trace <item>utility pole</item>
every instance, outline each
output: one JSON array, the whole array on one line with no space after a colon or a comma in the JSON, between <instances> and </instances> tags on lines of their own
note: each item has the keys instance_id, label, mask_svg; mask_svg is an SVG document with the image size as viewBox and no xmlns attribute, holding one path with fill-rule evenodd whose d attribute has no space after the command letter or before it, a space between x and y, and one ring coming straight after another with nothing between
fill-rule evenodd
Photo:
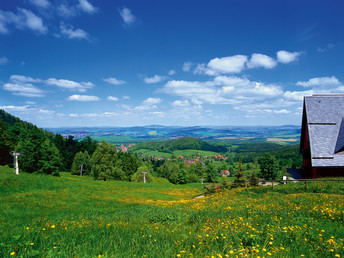
<instances>
[{"instance_id":1,"label":"utility pole","mask_svg":"<svg viewBox=\"0 0 344 258\"><path fill-rule=\"evenodd\" d=\"M12 154L14 158L14 173L18 175L19 173L18 157L18 156L23 155L23 153L15 152L17 151L12 151Z\"/></svg>"},{"instance_id":2,"label":"utility pole","mask_svg":"<svg viewBox=\"0 0 344 258\"><path fill-rule=\"evenodd\" d=\"M145 175L149 172L144 172L143 170L142 175L143 173L144 183L146 183L146 179Z\"/></svg>"}]
</instances>

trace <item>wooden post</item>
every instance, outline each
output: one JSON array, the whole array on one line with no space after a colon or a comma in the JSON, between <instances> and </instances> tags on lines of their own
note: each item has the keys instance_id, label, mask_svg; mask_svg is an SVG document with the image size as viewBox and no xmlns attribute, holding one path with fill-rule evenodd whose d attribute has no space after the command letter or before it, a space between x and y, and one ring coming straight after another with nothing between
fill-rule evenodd
<instances>
[{"instance_id":1,"label":"wooden post","mask_svg":"<svg viewBox=\"0 0 344 258\"><path fill-rule=\"evenodd\" d=\"M19 174L19 169L18 160L18 156L23 155L22 153L19 153L15 151L12 151L12 154L14 158L14 172L15 174Z\"/></svg>"},{"instance_id":2,"label":"wooden post","mask_svg":"<svg viewBox=\"0 0 344 258\"><path fill-rule=\"evenodd\" d=\"M306 189L308 189L308 181L307 180L305 181Z\"/></svg>"},{"instance_id":3,"label":"wooden post","mask_svg":"<svg viewBox=\"0 0 344 258\"><path fill-rule=\"evenodd\" d=\"M143 174L144 183L146 183L146 179L145 175L149 172L142 172Z\"/></svg>"}]
</instances>

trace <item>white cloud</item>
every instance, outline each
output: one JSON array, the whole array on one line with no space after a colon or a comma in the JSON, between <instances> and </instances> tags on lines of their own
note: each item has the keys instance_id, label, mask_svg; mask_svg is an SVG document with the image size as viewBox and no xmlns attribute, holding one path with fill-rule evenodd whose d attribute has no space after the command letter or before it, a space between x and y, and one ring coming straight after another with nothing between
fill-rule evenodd
<instances>
[{"instance_id":1,"label":"white cloud","mask_svg":"<svg viewBox=\"0 0 344 258\"><path fill-rule=\"evenodd\" d=\"M65 18L67 18L72 17L77 15L77 9L73 6L69 6L64 4L60 4L62 5L58 6L57 10L59 15Z\"/></svg>"},{"instance_id":2,"label":"white cloud","mask_svg":"<svg viewBox=\"0 0 344 258\"><path fill-rule=\"evenodd\" d=\"M20 112L27 111L29 107L28 105L22 106L17 106L9 105L7 106L0 106L0 109L2 109L6 111Z\"/></svg>"},{"instance_id":3,"label":"white cloud","mask_svg":"<svg viewBox=\"0 0 344 258\"><path fill-rule=\"evenodd\" d=\"M47 0L29 0L30 2L38 7L42 8L46 8L50 6L50 2Z\"/></svg>"},{"instance_id":4,"label":"white cloud","mask_svg":"<svg viewBox=\"0 0 344 258\"><path fill-rule=\"evenodd\" d=\"M117 97L113 96L108 96L107 99L109 101L118 101L119 99Z\"/></svg>"},{"instance_id":5,"label":"white cloud","mask_svg":"<svg viewBox=\"0 0 344 258\"><path fill-rule=\"evenodd\" d=\"M243 70L247 61L247 56L241 55L233 55L235 56L231 56L219 58L215 58L210 61L207 65L208 69L205 73L210 75L214 75L218 73L222 74L239 73Z\"/></svg>"},{"instance_id":6,"label":"white cloud","mask_svg":"<svg viewBox=\"0 0 344 258\"><path fill-rule=\"evenodd\" d=\"M84 102L93 101L98 101L102 100L100 98L96 96L84 95L72 95L68 97L67 100L74 101L80 101Z\"/></svg>"},{"instance_id":7,"label":"white cloud","mask_svg":"<svg viewBox=\"0 0 344 258\"><path fill-rule=\"evenodd\" d=\"M277 52L277 60L281 63L287 64L288 63L293 62L298 60L298 57L303 53L299 52L290 52L282 50Z\"/></svg>"},{"instance_id":8,"label":"white cloud","mask_svg":"<svg viewBox=\"0 0 344 258\"><path fill-rule=\"evenodd\" d=\"M115 85L119 85L126 84L127 82L123 80L119 80L113 77L110 77L106 79L103 79L103 81L107 82L107 83Z\"/></svg>"},{"instance_id":9,"label":"white cloud","mask_svg":"<svg viewBox=\"0 0 344 258\"><path fill-rule=\"evenodd\" d=\"M251 56L251 57L250 61L247 63L247 67L250 68L256 68L263 67L267 69L271 69L275 67L277 65L276 61L272 58L266 55L255 53Z\"/></svg>"},{"instance_id":10,"label":"white cloud","mask_svg":"<svg viewBox=\"0 0 344 258\"><path fill-rule=\"evenodd\" d=\"M175 74L177 72L174 70L170 70L168 73L169 76L171 76Z\"/></svg>"},{"instance_id":11,"label":"white cloud","mask_svg":"<svg viewBox=\"0 0 344 258\"><path fill-rule=\"evenodd\" d=\"M125 100L129 100L130 98L130 96L123 96L122 99Z\"/></svg>"},{"instance_id":12,"label":"white cloud","mask_svg":"<svg viewBox=\"0 0 344 258\"><path fill-rule=\"evenodd\" d=\"M12 12L8 11L4 11L0 10L0 33L6 34L10 32L9 31L8 26L13 24L17 29L29 29L36 32L43 34L47 33L47 28L43 23L42 19L29 10L21 8L18 8L18 12L16 14Z\"/></svg>"},{"instance_id":13,"label":"white cloud","mask_svg":"<svg viewBox=\"0 0 344 258\"><path fill-rule=\"evenodd\" d=\"M89 36L88 33L81 29L73 29L75 28L71 25L65 25L63 22L62 24L61 22L60 27L61 34L66 36L70 39L84 39L89 40Z\"/></svg>"},{"instance_id":14,"label":"white cloud","mask_svg":"<svg viewBox=\"0 0 344 258\"><path fill-rule=\"evenodd\" d=\"M155 105L160 103L163 101L159 98L148 98L141 103L144 105Z\"/></svg>"},{"instance_id":15,"label":"white cloud","mask_svg":"<svg viewBox=\"0 0 344 258\"><path fill-rule=\"evenodd\" d=\"M319 77L313 78L307 81L298 81L296 84L296 85L306 87L337 87L343 84L335 77L333 76L331 77Z\"/></svg>"},{"instance_id":16,"label":"white cloud","mask_svg":"<svg viewBox=\"0 0 344 258\"><path fill-rule=\"evenodd\" d=\"M194 65L192 63L188 61L189 62L185 62L183 65L182 69L184 72L188 72L192 69L190 68Z\"/></svg>"},{"instance_id":17,"label":"white cloud","mask_svg":"<svg viewBox=\"0 0 344 258\"><path fill-rule=\"evenodd\" d=\"M144 82L147 84L151 84L158 83L166 79L166 77L164 76L155 75L152 77L148 77L144 78Z\"/></svg>"},{"instance_id":18,"label":"white cloud","mask_svg":"<svg viewBox=\"0 0 344 258\"><path fill-rule=\"evenodd\" d=\"M44 82L48 84L49 85L54 85L58 87L63 89L67 89L72 91L85 92L89 89L94 87L94 84L90 82L76 82L68 80L62 79L49 78L49 79Z\"/></svg>"},{"instance_id":19,"label":"white cloud","mask_svg":"<svg viewBox=\"0 0 344 258\"><path fill-rule=\"evenodd\" d=\"M188 100L177 100L175 101L171 104L175 107L186 107L190 106L190 104Z\"/></svg>"},{"instance_id":20,"label":"white cloud","mask_svg":"<svg viewBox=\"0 0 344 258\"><path fill-rule=\"evenodd\" d=\"M0 65L4 65L8 63L8 58L6 57L0 57Z\"/></svg>"},{"instance_id":21,"label":"white cloud","mask_svg":"<svg viewBox=\"0 0 344 258\"><path fill-rule=\"evenodd\" d=\"M90 3L86 0L79 0L79 6L81 10L90 14L92 14L96 12L97 12L97 8L95 7Z\"/></svg>"},{"instance_id":22,"label":"white cloud","mask_svg":"<svg viewBox=\"0 0 344 258\"><path fill-rule=\"evenodd\" d=\"M26 101L25 104L30 105L34 105L38 103L31 101L30 101Z\"/></svg>"},{"instance_id":23,"label":"white cloud","mask_svg":"<svg viewBox=\"0 0 344 258\"><path fill-rule=\"evenodd\" d=\"M3 89L7 91L13 92L14 95L28 97L43 97L45 96L45 92L42 90L29 83L25 83L21 82L15 83L9 82L11 83L6 83L3 85Z\"/></svg>"},{"instance_id":24,"label":"white cloud","mask_svg":"<svg viewBox=\"0 0 344 258\"><path fill-rule=\"evenodd\" d=\"M43 80L39 79L35 79L30 77L19 75L11 75L10 77L10 81L17 82L28 82L32 83L36 82L40 82Z\"/></svg>"},{"instance_id":25,"label":"white cloud","mask_svg":"<svg viewBox=\"0 0 344 258\"><path fill-rule=\"evenodd\" d=\"M304 97L304 96L308 96L314 94L314 92L313 90L309 90L307 91L287 91L284 93L284 97L287 99L294 101L302 102Z\"/></svg>"},{"instance_id":26,"label":"white cloud","mask_svg":"<svg viewBox=\"0 0 344 258\"><path fill-rule=\"evenodd\" d=\"M209 103L210 104L236 104L244 102L252 102L275 98L283 95L283 91L280 86L272 84L266 84L259 82L251 81L246 78L241 78L233 76L219 76L210 81L203 82L195 81L179 81L173 80L169 81L162 87L161 92L182 97L190 101L195 104Z\"/></svg>"},{"instance_id":27,"label":"white cloud","mask_svg":"<svg viewBox=\"0 0 344 258\"><path fill-rule=\"evenodd\" d=\"M119 12L124 22L127 26L129 26L133 24L134 24L134 23L136 19L134 15L132 14L131 10L125 7L121 10L119 10Z\"/></svg>"},{"instance_id":28,"label":"white cloud","mask_svg":"<svg viewBox=\"0 0 344 258\"><path fill-rule=\"evenodd\" d=\"M41 18L37 16L29 10L18 8L19 11L23 14L24 18L23 24L30 29L34 31L36 31L43 34L47 32L47 28L46 25L45 27Z\"/></svg>"}]
</instances>

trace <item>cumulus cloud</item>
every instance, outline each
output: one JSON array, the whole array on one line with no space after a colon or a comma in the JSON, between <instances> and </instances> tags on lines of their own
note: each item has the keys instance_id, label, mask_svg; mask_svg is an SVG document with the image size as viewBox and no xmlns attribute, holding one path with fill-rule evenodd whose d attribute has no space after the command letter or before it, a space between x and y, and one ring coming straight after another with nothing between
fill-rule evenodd
<instances>
[{"instance_id":1,"label":"cumulus cloud","mask_svg":"<svg viewBox=\"0 0 344 258\"><path fill-rule=\"evenodd\" d=\"M298 57L303 53L299 52L290 52L282 50L277 52L277 58L278 62L286 64L289 63L293 62L298 60Z\"/></svg>"},{"instance_id":2,"label":"cumulus cloud","mask_svg":"<svg viewBox=\"0 0 344 258\"><path fill-rule=\"evenodd\" d=\"M233 76L217 76L213 80L204 82L194 81L179 81L173 80L169 81L162 87L161 92L182 97L194 103L197 102L201 104L202 102L212 104L236 104L245 101L253 101L272 98L283 95L283 91L280 86L272 84L266 84L259 82L251 81L246 78L241 78Z\"/></svg>"},{"instance_id":3,"label":"cumulus cloud","mask_svg":"<svg viewBox=\"0 0 344 258\"><path fill-rule=\"evenodd\" d=\"M63 89L67 89L72 91L85 92L89 89L94 87L94 84L90 82L76 82L68 80L62 79L49 78L49 79L44 82L49 85L53 85Z\"/></svg>"},{"instance_id":4,"label":"cumulus cloud","mask_svg":"<svg viewBox=\"0 0 344 258\"><path fill-rule=\"evenodd\" d=\"M103 81L107 82L107 83L115 85L119 85L126 84L127 82L123 80L119 80L113 77L108 77L110 78L103 79Z\"/></svg>"},{"instance_id":5,"label":"cumulus cloud","mask_svg":"<svg viewBox=\"0 0 344 258\"><path fill-rule=\"evenodd\" d=\"M91 101L98 101L102 100L100 98L96 96L86 95L72 95L68 97L67 100L74 101L88 102Z\"/></svg>"},{"instance_id":6,"label":"cumulus cloud","mask_svg":"<svg viewBox=\"0 0 344 258\"><path fill-rule=\"evenodd\" d=\"M90 3L86 0L79 0L79 6L81 10L87 13L92 14L96 12L97 12L97 8L95 7Z\"/></svg>"},{"instance_id":7,"label":"cumulus cloud","mask_svg":"<svg viewBox=\"0 0 344 258\"><path fill-rule=\"evenodd\" d=\"M166 79L166 77L164 76L155 75L152 77L148 77L144 78L144 82L147 84L151 84L158 83Z\"/></svg>"},{"instance_id":8,"label":"cumulus cloud","mask_svg":"<svg viewBox=\"0 0 344 258\"><path fill-rule=\"evenodd\" d=\"M134 24L136 20L135 16L132 14L131 10L125 7L123 9L119 10L119 12L122 18L125 25L130 26Z\"/></svg>"},{"instance_id":9,"label":"cumulus cloud","mask_svg":"<svg viewBox=\"0 0 344 258\"><path fill-rule=\"evenodd\" d=\"M295 84L298 86L301 86L305 88L308 88L308 90L296 91L287 91L284 93L284 97L291 100L298 101L302 101L304 96L315 94L324 94L343 93L344 91L344 83L340 82L336 77L332 76L333 77L318 77L312 78L307 81L299 81Z\"/></svg>"},{"instance_id":10,"label":"cumulus cloud","mask_svg":"<svg viewBox=\"0 0 344 258\"><path fill-rule=\"evenodd\" d=\"M218 73L228 74L233 73L240 73L244 68L247 61L247 56L241 55L236 55L227 57L219 58L215 58L211 60L208 64L209 71L208 69L205 74L214 75Z\"/></svg>"},{"instance_id":11,"label":"cumulus cloud","mask_svg":"<svg viewBox=\"0 0 344 258\"><path fill-rule=\"evenodd\" d=\"M307 81L298 81L296 84L296 85L306 87L336 87L341 85L341 83L336 77L332 76L333 77L319 77L313 78Z\"/></svg>"},{"instance_id":12,"label":"cumulus cloud","mask_svg":"<svg viewBox=\"0 0 344 258\"><path fill-rule=\"evenodd\" d=\"M150 98L152 97L148 98L141 103L144 105L155 105L160 103L163 101L159 98Z\"/></svg>"},{"instance_id":13,"label":"cumulus cloud","mask_svg":"<svg viewBox=\"0 0 344 258\"><path fill-rule=\"evenodd\" d=\"M70 39L84 39L89 40L89 36L88 33L81 29L73 29L75 28L71 25L66 25L63 23L61 23L60 26L60 30L62 35L66 36Z\"/></svg>"},{"instance_id":14,"label":"cumulus cloud","mask_svg":"<svg viewBox=\"0 0 344 258\"><path fill-rule=\"evenodd\" d=\"M250 60L247 64L247 67L250 68L257 68L262 67L267 69L271 69L275 67L277 65L276 61L272 58L266 55L256 53L252 55Z\"/></svg>"},{"instance_id":15,"label":"cumulus cloud","mask_svg":"<svg viewBox=\"0 0 344 258\"><path fill-rule=\"evenodd\" d=\"M177 100L175 101L171 104L175 107L186 107L190 106L190 102L187 100Z\"/></svg>"},{"instance_id":16,"label":"cumulus cloud","mask_svg":"<svg viewBox=\"0 0 344 258\"><path fill-rule=\"evenodd\" d=\"M117 97L113 96L108 96L107 99L109 101L118 101L119 99Z\"/></svg>"},{"instance_id":17,"label":"cumulus cloud","mask_svg":"<svg viewBox=\"0 0 344 258\"><path fill-rule=\"evenodd\" d=\"M17 29L29 29L36 32L41 34L45 34L48 30L46 26L43 24L43 20L32 12L32 11L26 9L20 8L18 8L18 12L14 13L10 11L4 11L0 10L0 33L6 34L10 32L9 31L8 26L14 25Z\"/></svg>"}]
</instances>

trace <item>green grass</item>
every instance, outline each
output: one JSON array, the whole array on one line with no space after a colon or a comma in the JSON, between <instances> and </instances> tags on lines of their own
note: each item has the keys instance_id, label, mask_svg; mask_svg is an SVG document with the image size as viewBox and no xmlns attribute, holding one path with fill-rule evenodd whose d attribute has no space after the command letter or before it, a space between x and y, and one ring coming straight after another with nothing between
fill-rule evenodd
<instances>
[{"instance_id":1,"label":"green grass","mask_svg":"<svg viewBox=\"0 0 344 258\"><path fill-rule=\"evenodd\" d=\"M202 184L173 185L163 180L148 184L113 181L95 181L89 177L72 176L67 173L61 173L61 177L55 177L23 173L14 176L12 169L0 167L0 257L8 257L12 254L25 257L158 257L218 257L255 256L290 257L327 257L344 256L344 224L344 184L340 182L310 182L308 190L303 183L274 186L274 190L269 187L248 188L222 192L200 199L191 198L203 192Z\"/></svg>"}]
</instances>

